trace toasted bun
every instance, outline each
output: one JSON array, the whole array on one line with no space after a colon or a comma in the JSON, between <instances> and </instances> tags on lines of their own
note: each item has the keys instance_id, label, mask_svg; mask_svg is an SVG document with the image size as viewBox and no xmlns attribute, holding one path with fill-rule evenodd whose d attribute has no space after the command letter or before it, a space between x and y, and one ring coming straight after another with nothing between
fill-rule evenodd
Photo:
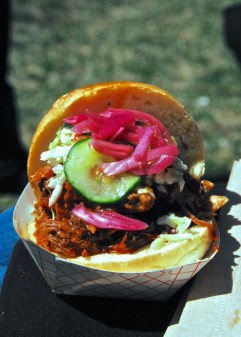
<instances>
[{"instance_id":1,"label":"toasted bun","mask_svg":"<svg viewBox=\"0 0 241 337\"><path fill-rule=\"evenodd\" d=\"M156 239L153 242L150 246L133 254L100 254L86 258L80 257L74 259L75 262L88 267L116 272L142 272L158 270L187 264L195 262L203 258L210 246L210 237L207 228L194 226L188 233L182 234L165 234L161 235Z\"/></svg>"},{"instance_id":2,"label":"toasted bun","mask_svg":"<svg viewBox=\"0 0 241 337\"><path fill-rule=\"evenodd\" d=\"M28 161L28 172L29 178L44 163L40 161L40 153L47 149L59 127L63 124L63 118L77 114L87 109L94 112L100 112L110 107L133 109L149 113L159 118L169 131L171 135L175 137L182 161L188 166L189 172L194 178L199 179L204 173L204 150L201 135L197 125L193 119L179 102L167 92L155 86L147 84L135 82L112 82L93 85L74 90L59 98L56 102L39 123L31 143Z\"/></svg>"},{"instance_id":3,"label":"toasted bun","mask_svg":"<svg viewBox=\"0 0 241 337\"><path fill-rule=\"evenodd\" d=\"M211 243L209 231L206 227L193 226L186 233L180 234L162 234L156 239L149 246L144 248L133 254L100 254L88 257L67 258L65 260L70 262L91 268L108 271L125 273L144 272L170 268L195 262L203 258L206 253L209 249ZM27 238L34 242L36 242L34 235L35 228L34 223L30 223L27 229Z\"/></svg>"},{"instance_id":4,"label":"toasted bun","mask_svg":"<svg viewBox=\"0 0 241 337\"><path fill-rule=\"evenodd\" d=\"M100 112L110 107L133 109L149 113L160 119L175 139L180 152L180 157L184 163L188 166L190 174L196 179L200 179L204 172L204 153L202 139L198 128L195 122L182 105L168 93L161 89L152 85L134 82L112 82L108 83L96 84L75 90L59 98L56 102L40 122L34 135L30 149L28 161L28 174L30 178L43 163L40 160L40 154L47 149L49 144L53 139L56 132L63 123L63 119L68 116L76 115L87 109L94 112ZM150 246L133 254L101 254L86 258L80 257L70 261L94 268L118 272L139 272L166 268L193 262L203 257L210 245L210 236L207 228L194 226L185 234L160 235Z\"/></svg>"}]
</instances>

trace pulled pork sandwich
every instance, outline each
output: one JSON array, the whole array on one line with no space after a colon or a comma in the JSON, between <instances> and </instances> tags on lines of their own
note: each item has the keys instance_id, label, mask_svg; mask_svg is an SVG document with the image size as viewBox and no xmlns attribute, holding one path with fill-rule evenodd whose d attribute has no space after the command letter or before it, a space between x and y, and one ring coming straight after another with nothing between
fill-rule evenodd
<instances>
[{"instance_id":1,"label":"pulled pork sandwich","mask_svg":"<svg viewBox=\"0 0 241 337\"><path fill-rule=\"evenodd\" d=\"M31 144L28 162L28 176L36 198L33 215L34 227L31 237L38 245L63 258L89 267L118 272L139 272L155 270L191 263L203 258L209 248L215 249L217 234L214 218L218 209L228 200L223 196L211 196L212 183L201 179L204 173L204 153L201 135L195 122L182 105L168 93L154 86L136 82L114 82L93 85L72 91L59 99L42 119L36 131Z\"/></svg>"}]
</instances>

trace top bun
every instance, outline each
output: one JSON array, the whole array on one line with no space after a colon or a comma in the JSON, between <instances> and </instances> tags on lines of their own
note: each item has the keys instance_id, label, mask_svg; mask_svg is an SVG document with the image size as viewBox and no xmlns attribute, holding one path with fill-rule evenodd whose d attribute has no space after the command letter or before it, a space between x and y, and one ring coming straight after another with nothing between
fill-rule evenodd
<instances>
[{"instance_id":1,"label":"top bun","mask_svg":"<svg viewBox=\"0 0 241 337\"><path fill-rule=\"evenodd\" d=\"M189 172L194 178L199 180L204 173L204 152L201 134L196 123L193 119L187 112L184 106L167 92L155 86L143 83L135 82L110 82L91 85L78 89L74 90L59 98L41 120L34 135L30 148L28 162L28 178L35 173L40 166L45 165L40 160L40 154L48 148L49 144L53 139L58 129L63 123L63 119L69 116L76 115L83 111L89 110L93 112L101 112L111 107L119 109L121 108L137 110L152 114L160 120L168 130L170 134L174 137L180 153L179 157L188 167Z\"/></svg>"}]
</instances>

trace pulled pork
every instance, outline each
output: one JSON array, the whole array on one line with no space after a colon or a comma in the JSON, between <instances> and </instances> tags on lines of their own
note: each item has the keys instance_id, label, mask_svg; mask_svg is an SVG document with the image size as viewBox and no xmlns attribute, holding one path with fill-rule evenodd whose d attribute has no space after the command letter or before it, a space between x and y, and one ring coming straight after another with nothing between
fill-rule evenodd
<instances>
[{"instance_id":1,"label":"pulled pork","mask_svg":"<svg viewBox=\"0 0 241 337\"><path fill-rule=\"evenodd\" d=\"M35 208L34 215L36 223L36 229L35 236L38 244L44 248L61 256L72 258L79 256L85 257L106 252L111 253L115 252L122 253L132 253L149 244L161 233L175 234L176 230L166 225L157 225L157 219L162 215L172 212L179 216L188 216L193 215L193 219L202 219L204 223L211 221L219 207L226 201L216 197L215 204L219 206L214 207L208 191L213 187L208 181L199 182L192 178L189 174L184 172L184 179L185 183L184 187L181 191L177 183L160 185L152 183L152 188L148 187L144 187L144 192L140 193L132 192L123 201L115 206L115 210L128 214L148 223L147 229L140 231L126 231L111 229L100 229L86 223L72 214L71 210L83 200L88 207L98 207L87 203L84 199L81 194L75 191L68 182L65 183L61 195L56 203L51 207L48 206L48 201L50 197L50 192L47 186L48 179L52 174L48 167L45 167L33 177L33 181L38 182L39 193Z\"/></svg>"}]
</instances>

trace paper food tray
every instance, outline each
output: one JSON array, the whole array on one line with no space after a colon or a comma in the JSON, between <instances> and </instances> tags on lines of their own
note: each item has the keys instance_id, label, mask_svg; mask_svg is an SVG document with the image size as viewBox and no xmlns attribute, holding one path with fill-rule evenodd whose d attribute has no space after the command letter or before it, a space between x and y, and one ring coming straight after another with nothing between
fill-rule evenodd
<instances>
[{"instance_id":1,"label":"paper food tray","mask_svg":"<svg viewBox=\"0 0 241 337\"><path fill-rule=\"evenodd\" d=\"M90 296L139 299L144 300L159 300L163 301L167 300L183 286L213 258L217 250L210 249L205 258L197 262L177 267L148 272L136 273L119 273L100 270L86 267L79 264L67 261L47 251L28 239L28 235L26 229L27 225L32 221L32 216L34 197L30 184L28 184L21 195L14 210L13 221L15 229L19 235L53 292L60 294Z\"/></svg>"}]
</instances>

